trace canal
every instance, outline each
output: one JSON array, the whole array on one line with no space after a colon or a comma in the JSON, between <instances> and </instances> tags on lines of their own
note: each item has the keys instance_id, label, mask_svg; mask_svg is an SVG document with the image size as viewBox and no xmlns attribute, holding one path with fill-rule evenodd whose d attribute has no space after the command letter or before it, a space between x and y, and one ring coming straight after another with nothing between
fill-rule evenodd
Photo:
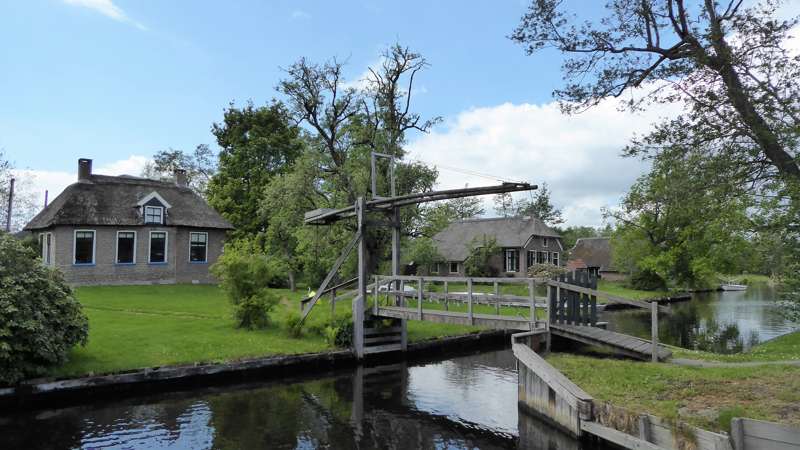
<instances>
[{"instance_id":1,"label":"canal","mask_svg":"<svg viewBox=\"0 0 800 450\"><path fill-rule=\"evenodd\" d=\"M495 350L438 361L410 364L406 363L350 370L293 382L271 382L197 390L52 410L38 411L0 418L0 449L306 449L317 448L408 449L427 448L450 449L598 449L595 444L579 442L519 410L517 406L517 375L514 356L509 350Z\"/></svg>"},{"instance_id":2,"label":"canal","mask_svg":"<svg viewBox=\"0 0 800 450\"><path fill-rule=\"evenodd\" d=\"M722 353L736 353L747 350L754 345L796 330L800 328L800 324L791 322L782 315L775 288L765 283L750 285L746 291L735 291L695 293L690 301L671 304L672 314L659 316L659 340L664 343L685 348ZM601 315L600 320L609 322L609 330L637 336L650 339L650 311L630 310L608 311Z\"/></svg>"}]
</instances>

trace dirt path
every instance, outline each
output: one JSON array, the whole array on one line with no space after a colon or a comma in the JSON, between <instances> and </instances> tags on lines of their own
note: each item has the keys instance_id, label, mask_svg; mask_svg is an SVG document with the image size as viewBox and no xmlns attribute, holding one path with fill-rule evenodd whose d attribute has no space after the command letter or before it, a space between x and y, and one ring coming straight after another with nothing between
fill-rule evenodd
<instances>
[{"instance_id":1,"label":"dirt path","mask_svg":"<svg viewBox=\"0 0 800 450\"><path fill-rule=\"evenodd\" d=\"M761 361L734 362L707 361L681 358L674 358L668 361L673 364L692 367L712 368L721 367L751 367L765 365L791 365L800 366L800 360Z\"/></svg>"}]
</instances>

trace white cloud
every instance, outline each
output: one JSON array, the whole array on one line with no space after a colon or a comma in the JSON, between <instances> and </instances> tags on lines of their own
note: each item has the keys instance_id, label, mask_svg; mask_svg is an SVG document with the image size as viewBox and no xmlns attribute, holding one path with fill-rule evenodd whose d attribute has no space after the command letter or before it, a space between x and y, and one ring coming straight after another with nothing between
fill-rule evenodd
<instances>
[{"instance_id":1,"label":"white cloud","mask_svg":"<svg viewBox=\"0 0 800 450\"><path fill-rule=\"evenodd\" d=\"M602 225L601 207L616 206L624 193L647 166L640 160L620 157L621 151L635 133L644 133L667 111L655 112L656 108L645 114L633 114L619 111L617 100L610 99L581 114L565 117L554 102L541 105L506 103L498 106L470 109L449 120L445 126L419 138L409 145L409 157L439 166L441 189L496 184L498 179L548 184L553 202L563 210L568 225ZM487 213L493 214L492 198L487 196L485 203ZM455 171L450 168L466 169L474 174ZM518 193L515 198L527 198L530 194ZM487 174L488 178L473 173Z\"/></svg>"},{"instance_id":2,"label":"white cloud","mask_svg":"<svg viewBox=\"0 0 800 450\"><path fill-rule=\"evenodd\" d=\"M312 18L311 14L303 10L297 9L298 10L293 10L291 14L291 18L294 20L307 20Z\"/></svg>"},{"instance_id":3,"label":"white cloud","mask_svg":"<svg viewBox=\"0 0 800 450\"><path fill-rule=\"evenodd\" d=\"M120 8L114 4L112 0L63 0L66 4L90 9L114 20L125 23L128 23L143 31L147 31L147 27L139 22L132 19Z\"/></svg>"},{"instance_id":4,"label":"white cloud","mask_svg":"<svg viewBox=\"0 0 800 450\"><path fill-rule=\"evenodd\" d=\"M26 181L26 183L32 191L37 205L43 206L44 202L45 191L48 191L48 198L50 202L55 198L69 185L77 181L77 160L74 171L50 171L30 169L18 169L12 170L15 176ZM110 163L92 168L94 174L115 175L140 175L145 165L153 159L144 156L133 155L126 159L114 161Z\"/></svg>"}]
</instances>

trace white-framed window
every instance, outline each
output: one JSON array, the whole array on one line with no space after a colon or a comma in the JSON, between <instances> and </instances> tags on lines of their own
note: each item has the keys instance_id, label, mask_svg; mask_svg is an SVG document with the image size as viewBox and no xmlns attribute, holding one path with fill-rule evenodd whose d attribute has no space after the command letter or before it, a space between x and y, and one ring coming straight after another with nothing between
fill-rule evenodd
<instances>
[{"instance_id":1,"label":"white-framed window","mask_svg":"<svg viewBox=\"0 0 800 450\"><path fill-rule=\"evenodd\" d=\"M168 254L168 233L165 231L151 231L149 235L149 254L148 263L166 263Z\"/></svg>"},{"instance_id":2,"label":"white-framed window","mask_svg":"<svg viewBox=\"0 0 800 450\"><path fill-rule=\"evenodd\" d=\"M95 240L96 234L95 230L74 230L73 251L73 265L90 265L95 264L96 238Z\"/></svg>"},{"instance_id":3,"label":"white-framed window","mask_svg":"<svg viewBox=\"0 0 800 450\"><path fill-rule=\"evenodd\" d=\"M449 273L452 274L457 274L459 273L458 266L458 262L450 262L449 265Z\"/></svg>"},{"instance_id":4,"label":"white-framed window","mask_svg":"<svg viewBox=\"0 0 800 450\"><path fill-rule=\"evenodd\" d=\"M514 249L505 249L505 272L519 272L519 255L518 250Z\"/></svg>"},{"instance_id":5,"label":"white-framed window","mask_svg":"<svg viewBox=\"0 0 800 450\"><path fill-rule=\"evenodd\" d=\"M542 246L544 247L548 247L548 239L547 237L543 237L542 240Z\"/></svg>"},{"instance_id":6,"label":"white-framed window","mask_svg":"<svg viewBox=\"0 0 800 450\"><path fill-rule=\"evenodd\" d=\"M526 260L527 264L527 267L530 267L536 264L536 252L533 250L529 250L526 252L527 256Z\"/></svg>"},{"instance_id":7,"label":"white-framed window","mask_svg":"<svg viewBox=\"0 0 800 450\"><path fill-rule=\"evenodd\" d=\"M208 234L207 232L190 232L190 262L203 263L207 262L207 256Z\"/></svg>"},{"instance_id":8,"label":"white-framed window","mask_svg":"<svg viewBox=\"0 0 800 450\"><path fill-rule=\"evenodd\" d=\"M552 264L558 266L559 264L559 253L557 252L552 252L551 255L551 260Z\"/></svg>"},{"instance_id":9,"label":"white-framed window","mask_svg":"<svg viewBox=\"0 0 800 450\"><path fill-rule=\"evenodd\" d=\"M434 274L439 274L440 272L440 263L438 262L431 264L431 273Z\"/></svg>"},{"instance_id":10,"label":"white-framed window","mask_svg":"<svg viewBox=\"0 0 800 450\"><path fill-rule=\"evenodd\" d=\"M163 224L163 214L164 208L160 206L144 206L144 218L145 224Z\"/></svg>"},{"instance_id":11,"label":"white-framed window","mask_svg":"<svg viewBox=\"0 0 800 450\"><path fill-rule=\"evenodd\" d=\"M537 251L536 254L536 259L538 264L546 264L547 262L548 252L544 251Z\"/></svg>"},{"instance_id":12,"label":"white-framed window","mask_svg":"<svg viewBox=\"0 0 800 450\"><path fill-rule=\"evenodd\" d=\"M115 260L117 264L135 264L136 258L136 231L126 230L117 231L116 246L116 255Z\"/></svg>"},{"instance_id":13,"label":"white-framed window","mask_svg":"<svg viewBox=\"0 0 800 450\"><path fill-rule=\"evenodd\" d=\"M45 233L39 233L39 240L43 264L48 265L52 265L53 245L53 240L52 233L49 232Z\"/></svg>"}]
</instances>

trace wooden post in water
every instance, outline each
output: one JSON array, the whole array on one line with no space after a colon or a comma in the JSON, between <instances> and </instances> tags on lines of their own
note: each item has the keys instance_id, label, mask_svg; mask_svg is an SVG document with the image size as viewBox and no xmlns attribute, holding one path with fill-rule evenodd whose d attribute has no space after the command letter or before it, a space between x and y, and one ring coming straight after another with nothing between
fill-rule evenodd
<instances>
[{"instance_id":1,"label":"wooden post in water","mask_svg":"<svg viewBox=\"0 0 800 450\"><path fill-rule=\"evenodd\" d=\"M652 362L658 362L658 303L655 301L651 301L651 334L652 356Z\"/></svg>"},{"instance_id":2,"label":"wooden post in water","mask_svg":"<svg viewBox=\"0 0 800 450\"><path fill-rule=\"evenodd\" d=\"M470 325L474 325L473 308L473 283L472 278L467 278L468 294L468 316Z\"/></svg>"}]
</instances>

